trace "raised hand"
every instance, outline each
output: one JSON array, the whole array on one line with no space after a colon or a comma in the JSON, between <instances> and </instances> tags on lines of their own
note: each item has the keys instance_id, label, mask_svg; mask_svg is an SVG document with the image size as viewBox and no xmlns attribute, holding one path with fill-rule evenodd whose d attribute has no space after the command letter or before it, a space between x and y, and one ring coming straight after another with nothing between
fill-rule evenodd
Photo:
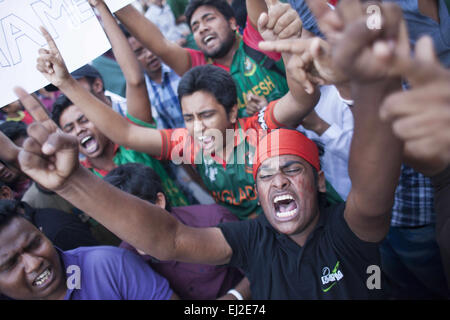
<instances>
[{"instance_id":1,"label":"raised hand","mask_svg":"<svg viewBox=\"0 0 450 320\"><path fill-rule=\"evenodd\" d=\"M367 5L363 6L358 0L341 0L335 11L327 9L321 1L313 0L307 0L308 5L316 17L319 25L328 38L331 45L331 55L334 63L341 73L345 74L353 80L361 82L374 81L399 75L399 68L403 60L409 56L409 44L406 26L402 17L402 11L397 5L389 3L376 3L382 18L380 28L368 29Z\"/></svg>"},{"instance_id":2,"label":"raised hand","mask_svg":"<svg viewBox=\"0 0 450 320\"><path fill-rule=\"evenodd\" d=\"M289 4L281 2L277 0L266 0L266 4L268 9L268 13L262 13L258 19L258 29L263 39L267 41L272 40L294 38L300 37L302 30L302 23L297 13Z\"/></svg>"},{"instance_id":3,"label":"raised hand","mask_svg":"<svg viewBox=\"0 0 450 320\"><path fill-rule=\"evenodd\" d=\"M15 92L27 111L31 114L35 121L28 127L27 131L29 136L25 141L22 148L19 153L18 158L19 164L22 171L39 184L48 189L55 191L64 187L67 180L74 171L79 167L78 156L78 143L75 137L63 133L49 117L44 107L37 102L34 98L21 88L15 88Z\"/></svg>"},{"instance_id":4,"label":"raised hand","mask_svg":"<svg viewBox=\"0 0 450 320\"><path fill-rule=\"evenodd\" d=\"M450 71L441 66L434 52L432 39L424 36L416 44L415 57L404 63L403 75L412 86L412 90L395 93L389 96L384 102L380 110L380 115L383 120L391 122L394 134L405 142L405 154L409 160L416 161L416 169L427 175L433 175L445 169L450 163Z\"/></svg>"},{"instance_id":5,"label":"raised hand","mask_svg":"<svg viewBox=\"0 0 450 320\"><path fill-rule=\"evenodd\" d=\"M306 39L302 38L298 39L287 39L272 41L259 42L259 49L267 51L273 51L291 54L300 56L304 66L302 72L306 73L307 76L301 76L311 83L312 82L322 85L327 84L339 84L347 81L348 79L344 74L340 73L334 64L331 55L331 49L329 44L321 38L317 37ZM308 83L304 83L304 87L310 86ZM299 76L296 80L300 81Z\"/></svg>"},{"instance_id":6,"label":"raised hand","mask_svg":"<svg viewBox=\"0 0 450 320\"><path fill-rule=\"evenodd\" d=\"M39 56L37 60L37 68L44 76L47 80L57 87L59 87L71 78L70 74L60 53L53 39L46 29L40 26L40 29L49 46L49 49L45 49L43 48L39 49Z\"/></svg>"}]
</instances>

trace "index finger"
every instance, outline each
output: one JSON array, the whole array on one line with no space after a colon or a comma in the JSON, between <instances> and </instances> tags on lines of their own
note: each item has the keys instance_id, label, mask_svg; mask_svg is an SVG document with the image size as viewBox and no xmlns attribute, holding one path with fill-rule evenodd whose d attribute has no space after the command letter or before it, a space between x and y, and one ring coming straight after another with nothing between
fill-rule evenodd
<instances>
[{"instance_id":1,"label":"index finger","mask_svg":"<svg viewBox=\"0 0 450 320\"><path fill-rule=\"evenodd\" d=\"M42 26L39 26L40 30L47 42L51 51L59 52L59 49L58 49L54 40L48 31Z\"/></svg>"},{"instance_id":2,"label":"index finger","mask_svg":"<svg viewBox=\"0 0 450 320\"><path fill-rule=\"evenodd\" d=\"M259 48L264 51L286 52L294 54L300 54L304 53L309 46L312 39L281 39L283 40L269 41L261 41L259 44Z\"/></svg>"},{"instance_id":3,"label":"index finger","mask_svg":"<svg viewBox=\"0 0 450 320\"><path fill-rule=\"evenodd\" d=\"M29 113L35 121L42 123L46 128L52 132L56 131L57 126L49 116L46 109L41 103L41 102L22 88L20 87L14 87L14 91L24 107Z\"/></svg>"}]
</instances>

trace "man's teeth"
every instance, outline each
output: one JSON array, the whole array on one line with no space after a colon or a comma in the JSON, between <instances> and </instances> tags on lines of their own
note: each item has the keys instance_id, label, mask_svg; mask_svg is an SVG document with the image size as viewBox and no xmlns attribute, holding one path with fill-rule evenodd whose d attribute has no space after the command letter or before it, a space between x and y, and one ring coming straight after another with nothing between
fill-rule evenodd
<instances>
[{"instance_id":1,"label":"man's teeth","mask_svg":"<svg viewBox=\"0 0 450 320\"><path fill-rule=\"evenodd\" d=\"M281 201L288 200L294 200L294 198L290 195L283 195L275 197L274 202L275 204Z\"/></svg>"},{"instance_id":2,"label":"man's teeth","mask_svg":"<svg viewBox=\"0 0 450 320\"><path fill-rule=\"evenodd\" d=\"M50 274L51 274L49 269L46 269L45 271L36 278L33 284L35 286L39 286L43 284L49 278Z\"/></svg>"},{"instance_id":3,"label":"man's teeth","mask_svg":"<svg viewBox=\"0 0 450 320\"><path fill-rule=\"evenodd\" d=\"M214 37L210 35L206 37L203 39L203 41L206 45L210 40L214 38Z\"/></svg>"},{"instance_id":4,"label":"man's teeth","mask_svg":"<svg viewBox=\"0 0 450 320\"><path fill-rule=\"evenodd\" d=\"M83 144L90 140L92 137L91 136L87 136L85 137L81 140L81 144Z\"/></svg>"},{"instance_id":5,"label":"man's teeth","mask_svg":"<svg viewBox=\"0 0 450 320\"><path fill-rule=\"evenodd\" d=\"M288 194L284 194L286 195L281 195L274 198L274 201L273 201L276 206L276 213L277 217L282 218L284 218L292 216L296 213L297 209L297 208L296 204L294 208L288 211L283 211L281 208L282 205L290 206L290 202L295 201L293 197L294 196L292 196ZM288 201L283 204L279 203L283 201Z\"/></svg>"},{"instance_id":6,"label":"man's teeth","mask_svg":"<svg viewBox=\"0 0 450 320\"><path fill-rule=\"evenodd\" d=\"M297 208L294 209L290 211L284 212L276 212L277 217L281 218L290 217L288 216L293 216L296 212Z\"/></svg>"}]
</instances>

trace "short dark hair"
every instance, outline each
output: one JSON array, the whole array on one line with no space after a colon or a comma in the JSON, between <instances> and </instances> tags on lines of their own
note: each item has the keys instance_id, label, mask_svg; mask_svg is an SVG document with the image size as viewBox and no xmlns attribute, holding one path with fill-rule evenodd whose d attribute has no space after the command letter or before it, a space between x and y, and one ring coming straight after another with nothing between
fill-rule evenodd
<instances>
[{"instance_id":1,"label":"short dark hair","mask_svg":"<svg viewBox=\"0 0 450 320\"><path fill-rule=\"evenodd\" d=\"M28 221L27 217L19 212L18 209L21 205L21 202L17 200L14 200L0 199L0 230L11 222L13 218L23 218Z\"/></svg>"},{"instance_id":2,"label":"short dark hair","mask_svg":"<svg viewBox=\"0 0 450 320\"><path fill-rule=\"evenodd\" d=\"M190 95L198 91L204 91L208 92L214 96L220 104L224 106L227 114L231 111L232 107L237 104L237 91L235 83L231 75L222 68L207 64L209 65L196 66L184 74L179 83L178 92L179 102L185 95Z\"/></svg>"},{"instance_id":3,"label":"short dark hair","mask_svg":"<svg viewBox=\"0 0 450 320\"><path fill-rule=\"evenodd\" d=\"M66 109L74 104L68 97L63 94L62 94L58 96L53 105L52 112L51 117L52 115L52 119L59 127L60 125L60 118L62 114Z\"/></svg>"},{"instance_id":4,"label":"short dark hair","mask_svg":"<svg viewBox=\"0 0 450 320\"><path fill-rule=\"evenodd\" d=\"M194 12L201 6L210 6L215 8L224 16L226 20L236 17L233 9L227 1L223 0L191 0L187 6L185 10L185 14L189 28L191 24L191 19Z\"/></svg>"},{"instance_id":5,"label":"short dark hair","mask_svg":"<svg viewBox=\"0 0 450 320\"><path fill-rule=\"evenodd\" d=\"M118 188L141 199L145 200L153 204L156 202L158 193L163 193L166 198L166 210L170 212L171 208L168 198L164 193L161 179L153 169L143 164L137 163L127 163L119 166L108 173L104 178L105 181Z\"/></svg>"},{"instance_id":6,"label":"short dark hair","mask_svg":"<svg viewBox=\"0 0 450 320\"><path fill-rule=\"evenodd\" d=\"M27 126L24 122L20 121L5 121L4 123L0 124L0 131L4 134L11 140L15 140L22 137L26 138L28 136L27 133Z\"/></svg>"}]
</instances>

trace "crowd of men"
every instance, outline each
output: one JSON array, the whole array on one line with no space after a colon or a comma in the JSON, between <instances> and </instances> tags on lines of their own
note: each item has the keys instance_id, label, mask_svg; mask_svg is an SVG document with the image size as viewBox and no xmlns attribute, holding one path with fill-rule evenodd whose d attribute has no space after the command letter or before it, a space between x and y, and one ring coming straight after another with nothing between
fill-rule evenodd
<instances>
[{"instance_id":1,"label":"crowd of men","mask_svg":"<svg viewBox=\"0 0 450 320\"><path fill-rule=\"evenodd\" d=\"M31 94L16 84L17 101L1 108L4 120L0 125L0 288L1 299L128 300L211 299L449 299L450 280L450 69L450 3L444 0L382 1L338 0L244 0L137 1L112 14L103 0L89 0L111 43L112 50L70 74L53 37L40 27L48 45L40 49L36 68L51 84Z\"/></svg>"}]
</instances>

